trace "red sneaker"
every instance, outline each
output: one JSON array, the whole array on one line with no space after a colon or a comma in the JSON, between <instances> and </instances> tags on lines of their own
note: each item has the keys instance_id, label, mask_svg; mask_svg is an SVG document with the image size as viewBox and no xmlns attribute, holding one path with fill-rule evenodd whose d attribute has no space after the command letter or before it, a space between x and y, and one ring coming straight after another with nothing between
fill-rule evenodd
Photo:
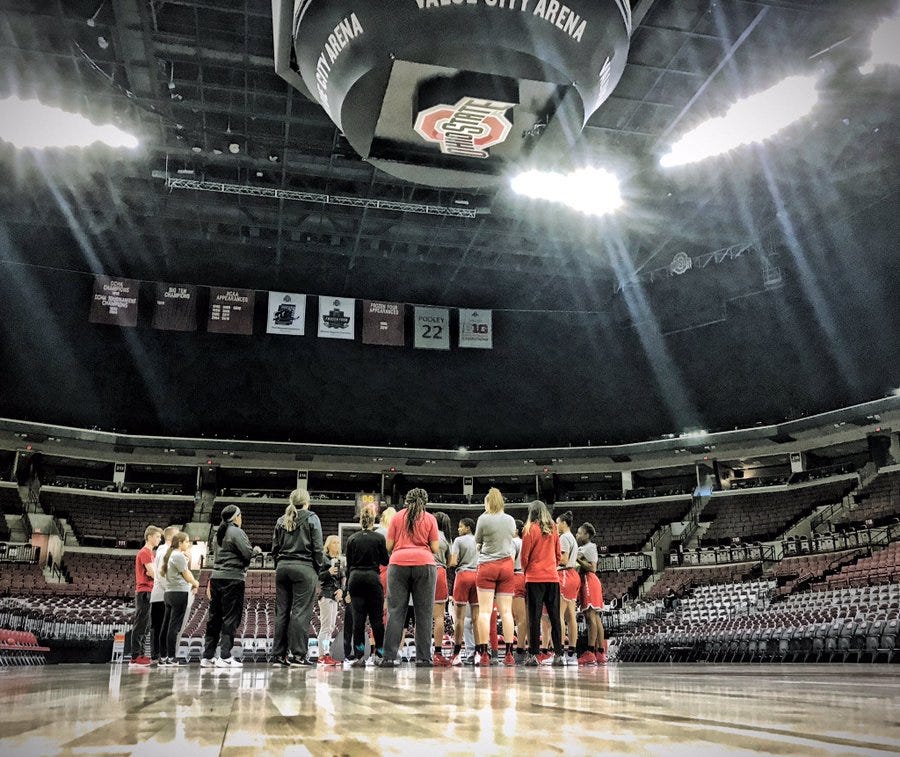
<instances>
[{"instance_id":1,"label":"red sneaker","mask_svg":"<svg viewBox=\"0 0 900 757\"><path fill-rule=\"evenodd\" d=\"M578 657L578 666L592 666L598 664L594 653L587 651Z\"/></svg>"},{"instance_id":2,"label":"red sneaker","mask_svg":"<svg viewBox=\"0 0 900 757\"><path fill-rule=\"evenodd\" d=\"M492 664L491 656L488 652L482 654L480 659L477 664L482 667L490 667Z\"/></svg>"},{"instance_id":3,"label":"red sneaker","mask_svg":"<svg viewBox=\"0 0 900 757\"><path fill-rule=\"evenodd\" d=\"M130 664L136 666L149 667L151 663L150 657L144 656L138 656L130 661Z\"/></svg>"},{"instance_id":4,"label":"red sneaker","mask_svg":"<svg viewBox=\"0 0 900 757\"><path fill-rule=\"evenodd\" d=\"M330 654L326 654L319 658L319 664L327 666L337 666L341 665L341 662L331 657Z\"/></svg>"},{"instance_id":5,"label":"red sneaker","mask_svg":"<svg viewBox=\"0 0 900 757\"><path fill-rule=\"evenodd\" d=\"M597 664L607 664L608 660L607 659L607 654L604 652L598 652L596 655L596 660Z\"/></svg>"},{"instance_id":6,"label":"red sneaker","mask_svg":"<svg viewBox=\"0 0 900 757\"><path fill-rule=\"evenodd\" d=\"M548 666L552 664L555 656L553 653L547 652L549 653L541 653L536 656L536 659L539 666Z\"/></svg>"},{"instance_id":7,"label":"red sneaker","mask_svg":"<svg viewBox=\"0 0 900 757\"><path fill-rule=\"evenodd\" d=\"M452 666L451 660L447 658L442 654L435 654L432 661L434 667L448 667Z\"/></svg>"},{"instance_id":8,"label":"red sneaker","mask_svg":"<svg viewBox=\"0 0 900 757\"><path fill-rule=\"evenodd\" d=\"M504 658L503 662L504 666L512 667L516 665L516 661L514 656L511 652L507 652Z\"/></svg>"}]
</instances>

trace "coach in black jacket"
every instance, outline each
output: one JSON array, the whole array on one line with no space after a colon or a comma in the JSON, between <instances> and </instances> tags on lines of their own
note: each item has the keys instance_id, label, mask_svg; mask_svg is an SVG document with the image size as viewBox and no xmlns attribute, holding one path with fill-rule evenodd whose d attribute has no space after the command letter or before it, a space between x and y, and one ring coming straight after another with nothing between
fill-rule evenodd
<instances>
[{"instance_id":1,"label":"coach in black jacket","mask_svg":"<svg viewBox=\"0 0 900 757\"><path fill-rule=\"evenodd\" d=\"M289 503L283 516L279 518L274 529L272 553L276 566L276 606L273 655L273 664L278 666L306 664L310 626L319 570L324 563L322 527L318 516L309 510L310 500L308 491L297 489L291 493Z\"/></svg>"}]
</instances>

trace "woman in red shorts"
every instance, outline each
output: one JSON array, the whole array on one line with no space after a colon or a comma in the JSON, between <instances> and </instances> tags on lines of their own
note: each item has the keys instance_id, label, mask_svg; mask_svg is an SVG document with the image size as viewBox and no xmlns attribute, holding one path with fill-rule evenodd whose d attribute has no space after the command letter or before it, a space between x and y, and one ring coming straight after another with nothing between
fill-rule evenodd
<instances>
[{"instance_id":1,"label":"woman in red shorts","mask_svg":"<svg viewBox=\"0 0 900 757\"><path fill-rule=\"evenodd\" d=\"M524 659L527 637L528 622L527 617L525 595L525 577L521 562L522 534L524 522L516 518L515 522L517 534L513 541L515 550L514 567L515 591L512 602L512 611L516 629L516 637L517 645L516 649L517 661L521 663Z\"/></svg>"},{"instance_id":2,"label":"woman in red shorts","mask_svg":"<svg viewBox=\"0 0 900 757\"><path fill-rule=\"evenodd\" d=\"M596 534L592 524L586 522L577 529L576 538L578 545L577 560L581 574L581 587L579 597L579 603L583 612L587 629L587 650L578 659L579 665L605 664L607 660L604 647L604 631L599 612L604 607L601 583L596 574L598 559L598 550L591 538Z\"/></svg>"},{"instance_id":3,"label":"woman in red shorts","mask_svg":"<svg viewBox=\"0 0 900 757\"><path fill-rule=\"evenodd\" d=\"M489 638L490 618L495 602L501 619L506 651L502 663L509 666L516 665L513 654L514 624L512 612L512 599L515 592L514 559L515 549L512 541L516 535L515 520L504 512L504 500L499 490L492 487L485 498L485 511L476 522L475 540L480 549L476 579L479 609L477 620L478 634L482 643L476 645L475 665L490 666L491 661L485 640Z\"/></svg>"},{"instance_id":4,"label":"woman in red shorts","mask_svg":"<svg viewBox=\"0 0 900 757\"><path fill-rule=\"evenodd\" d=\"M453 590L454 614L454 646L451 663L454 667L462 665L462 646L464 638L464 625L467 609L471 606L472 618L477 618L478 608L478 598L475 583L478 553L474 535L475 523L471 518L465 517L459 520L457 535L451 546L449 567L456 569ZM477 625L473 621L473 629L476 645L480 642Z\"/></svg>"}]
</instances>

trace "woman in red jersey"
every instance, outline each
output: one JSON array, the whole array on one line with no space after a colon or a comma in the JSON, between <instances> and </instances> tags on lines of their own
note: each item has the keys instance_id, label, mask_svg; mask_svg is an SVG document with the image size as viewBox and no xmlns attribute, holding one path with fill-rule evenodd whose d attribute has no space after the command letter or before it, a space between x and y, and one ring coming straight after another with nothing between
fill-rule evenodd
<instances>
[{"instance_id":1,"label":"woman in red jersey","mask_svg":"<svg viewBox=\"0 0 900 757\"><path fill-rule=\"evenodd\" d=\"M577 559L581 575L581 586L579 601L584 615L587 628L587 650L577 659L580 665L604 664L607 660L604 648L604 631L599 612L604 607L601 583L596 574L598 559L597 546L591 541L596 532L592 524L585 522L577 529L576 536L578 545Z\"/></svg>"},{"instance_id":2,"label":"woman in red jersey","mask_svg":"<svg viewBox=\"0 0 900 757\"><path fill-rule=\"evenodd\" d=\"M522 537L521 562L525 577L526 589L526 602L529 624L529 653L524 664L530 666L552 664L563 665L561 630L559 607L559 578L557 568L561 554L558 530L545 504L537 499L530 506ZM549 618L554 654L540 655L540 627L542 607L546 609Z\"/></svg>"}]
</instances>

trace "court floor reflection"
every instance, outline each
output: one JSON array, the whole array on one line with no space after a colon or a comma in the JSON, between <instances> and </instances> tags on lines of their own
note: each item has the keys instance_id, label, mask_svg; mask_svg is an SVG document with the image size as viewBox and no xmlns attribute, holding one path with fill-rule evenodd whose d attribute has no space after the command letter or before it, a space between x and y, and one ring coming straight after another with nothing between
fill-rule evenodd
<instances>
[{"instance_id":1,"label":"court floor reflection","mask_svg":"<svg viewBox=\"0 0 900 757\"><path fill-rule=\"evenodd\" d=\"M0 670L0 755L160 754L162 748L186 749L185 754L409 755L594 754L879 754L900 753L900 679L892 666L796 666L628 665L589 669L402 669L398 671L279 669L249 665L240 671L188 668L137 671L117 666L72 665Z\"/></svg>"}]
</instances>

